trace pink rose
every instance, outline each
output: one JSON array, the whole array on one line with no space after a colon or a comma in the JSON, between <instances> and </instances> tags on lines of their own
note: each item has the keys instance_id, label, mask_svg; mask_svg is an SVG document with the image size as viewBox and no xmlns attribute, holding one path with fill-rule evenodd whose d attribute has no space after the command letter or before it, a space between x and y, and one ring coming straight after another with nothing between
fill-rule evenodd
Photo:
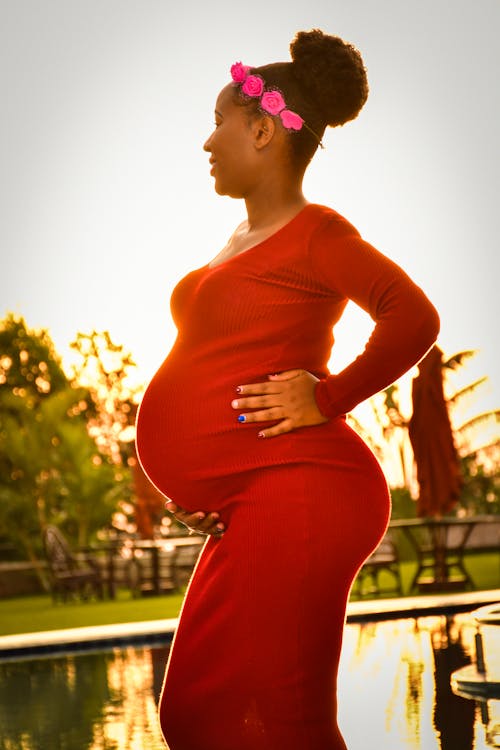
<instances>
[{"instance_id":1,"label":"pink rose","mask_svg":"<svg viewBox=\"0 0 500 750\"><path fill-rule=\"evenodd\" d=\"M248 75L243 84L241 89L245 95L252 97L260 97L263 91L264 87L264 83L263 79L259 76L255 75Z\"/></svg>"},{"instance_id":2,"label":"pink rose","mask_svg":"<svg viewBox=\"0 0 500 750\"><path fill-rule=\"evenodd\" d=\"M282 95L279 91L273 90L272 91L268 91L263 94L261 100L260 105L262 109L272 115L277 115L280 111L284 109L286 105Z\"/></svg>"},{"instance_id":3,"label":"pink rose","mask_svg":"<svg viewBox=\"0 0 500 750\"><path fill-rule=\"evenodd\" d=\"M244 66L241 62L237 62L232 65L230 70L232 79L236 83L242 83L248 75L248 71L250 70L250 66Z\"/></svg>"},{"instance_id":4,"label":"pink rose","mask_svg":"<svg viewBox=\"0 0 500 750\"><path fill-rule=\"evenodd\" d=\"M280 112L280 117L285 128L299 131L301 129L304 121L299 115L289 110L285 109Z\"/></svg>"}]
</instances>

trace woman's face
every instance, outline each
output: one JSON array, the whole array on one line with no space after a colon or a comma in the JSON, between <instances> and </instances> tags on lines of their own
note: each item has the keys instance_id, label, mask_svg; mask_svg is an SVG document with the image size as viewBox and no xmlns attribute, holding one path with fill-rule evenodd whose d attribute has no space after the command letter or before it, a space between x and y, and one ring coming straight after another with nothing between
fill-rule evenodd
<instances>
[{"instance_id":1,"label":"woman's face","mask_svg":"<svg viewBox=\"0 0 500 750\"><path fill-rule=\"evenodd\" d=\"M217 99L215 110L215 128L203 146L204 150L210 153L211 174L215 179L215 189L218 194L239 198L245 197L254 184L259 172L257 154L254 144L251 123L248 117L247 109L234 103L234 86L230 84L222 90Z\"/></svg>"}]
</instances>

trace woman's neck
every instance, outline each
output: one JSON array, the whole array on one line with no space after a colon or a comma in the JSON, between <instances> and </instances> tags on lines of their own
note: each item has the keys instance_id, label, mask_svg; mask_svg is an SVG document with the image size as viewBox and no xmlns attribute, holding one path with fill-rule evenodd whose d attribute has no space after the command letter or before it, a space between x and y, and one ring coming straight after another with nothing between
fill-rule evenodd
<instances>
[{"instance_id":1,"label":"woman's neck","mask_svg":"<svg viewBox=\"0 0 500 750\"><path fill-rule=\"evenodd\" d=\"M245 198L248 221L248 230L258 230L278 224L285 223L303 208L308 203L300 188L293 191L288 187L282 191L265 192Z\"/></svg>"}]
</instances>

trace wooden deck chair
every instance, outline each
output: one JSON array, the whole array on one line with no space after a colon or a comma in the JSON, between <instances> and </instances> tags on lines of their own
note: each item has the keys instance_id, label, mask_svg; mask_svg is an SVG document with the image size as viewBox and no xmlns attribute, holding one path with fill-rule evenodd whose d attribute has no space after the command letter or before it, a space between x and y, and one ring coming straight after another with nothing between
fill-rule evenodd
<instances>
[{"instance_id":1,"label":"wooden deck chair","mask_svg":"<svg viewBox=\"0 0 500 750\"><path fill-rule=\"evenodd\" d=\"M45 529L43 535L44 548L49 570L51 590L54 601L58 599L65 601L77 595L83 600L89 599L93 595L103 599L103 588L101 576L98 564L87 555L81 556L72 553L64 536L56 526L49 525Z\"/></svg>"}]
</instances>

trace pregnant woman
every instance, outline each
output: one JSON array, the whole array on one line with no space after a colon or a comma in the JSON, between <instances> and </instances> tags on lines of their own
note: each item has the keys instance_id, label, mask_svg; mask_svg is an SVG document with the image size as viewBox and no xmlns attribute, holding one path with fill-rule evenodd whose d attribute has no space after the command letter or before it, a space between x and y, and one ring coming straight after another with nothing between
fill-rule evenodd
<instances>
[{"instance_id":1,"label":"pregnant woman","mask_svg":"<svg viewBox=\"0 0 500 750\"><path fill-rule=\"evenodd\" d=\"M346 750L336 719L336 681L347 599L355 574L384 534L391 511L387 484L372 452L346 422L345 415L353 406L392 383L424 356L438 335L438 315L428 299L400 268L361 238L357 230L332 208L309 203L302 194L302 178L327 126L338 126L356 117L367 97L366 73L358 50L340 39L315 30L298 33L291 45L292 61L253 68L236 62L215 106L215 128L205 144L217 193L245 200L247 215L218 256L181 280L172 294L171 309L179 332L173 348L146 390L137 419L137 443L140 462L151 480L169 500L166 506L189 525L211 532L188 589L170 657L160 703L160 722L170 750ZM330 375L327 367L333 342L332 330L350 299L370 314L376 325L364 351L342 372Z\"/></svg>"}]
</instances>

